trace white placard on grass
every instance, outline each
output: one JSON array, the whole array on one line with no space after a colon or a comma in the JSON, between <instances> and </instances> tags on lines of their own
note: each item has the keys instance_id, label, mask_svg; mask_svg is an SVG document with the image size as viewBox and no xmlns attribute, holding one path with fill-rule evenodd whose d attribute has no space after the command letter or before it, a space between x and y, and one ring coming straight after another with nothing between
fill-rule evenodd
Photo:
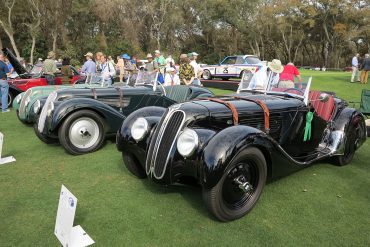
<instances>
[{"instance_id":1,"label":"white placard on grass","mask_svg":"<svg viewBox=\"0 0 370 247\"><path fill-rule=\"evenodd\" d=\"M2 149L4 137L4 136L0 131L0 165L6 164L12 162L16 161L14 157L12 156L2 158Z\"/></svg>"},{"instance_id":2,"label":"white placard on grass","mask_svg":"<svg viewBox=\"0 0 370 247\"><path fill-rule=\"evenodd\" d=\"M60 195L55 227L54 233L63 246L64 247L83 247L91 245L95 243L87 233L78 225L73 227L73 223L75 215L77 204L77 198L62 184Z\"/></svg>"}]
</instances>

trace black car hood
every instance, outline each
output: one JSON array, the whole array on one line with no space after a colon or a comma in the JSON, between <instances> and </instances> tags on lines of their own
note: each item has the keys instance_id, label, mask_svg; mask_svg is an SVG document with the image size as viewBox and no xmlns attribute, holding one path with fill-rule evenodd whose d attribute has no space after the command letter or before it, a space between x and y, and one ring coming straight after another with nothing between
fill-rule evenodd
<instances>
[{"instance_id":1,"label":"black car hood","mask_svg":"<svg viewBox=\"0 0 370 247\"><path fill-rule=\"evenodd\" d=\"M9 61L12 65L14 69L17 73L18 75L22 77L23 75L28 76L29 74L29 72L23 67L19 61L14 55L8 48L3 48L2 50L4 54L8 59Z\"/></svg>"},{"instance_id":2,"label":"black car hood","mask_svg":"<svg viewBox=\"0 0 370 247\"><path fill-rule=\"evenodd\" d=\"M304 103L300 99L286 98L282 96L261 95L261 94L252 95L234 94L236 95L223 96L218 99L226 100L234 105L237 110L240 123L247 121L251 118L263 116L263 110L258 104L249 101L233 98L238 96L249 98L255 100L262 100L267 106L269 108L270 114L278 113L283 111L296 110L297 108L304 107ZM203 123L199 125L218 126L220 126L232 124L232 113L230 109L223 104L209 100L199 100L197 101L187 102L182 104L180 108L187 116L190 115L192 120L187 124L196 125L199 119ZM208 119L206 124L203 120Z\"/></svg>"}]
</instances>

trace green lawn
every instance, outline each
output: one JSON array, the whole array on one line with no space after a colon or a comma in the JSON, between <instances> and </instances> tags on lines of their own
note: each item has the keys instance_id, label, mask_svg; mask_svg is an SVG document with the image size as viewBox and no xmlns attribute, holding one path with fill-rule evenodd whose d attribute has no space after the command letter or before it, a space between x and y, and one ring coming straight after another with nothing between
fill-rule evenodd
<instances>
[{"instance_id":1,"label":"green lawn","mask_svg":"<svg viewBox=\"0 0 370 247\"><path fill-rule=\"evenodd\" d=\"M327 163L317 164L266 186L259 201L250 214L239 220L227 223L220 223L210 216L203 204L200 190L183 186L159 186L150 181L136 179L124 167L120 155L115 148L114 141L108 141L102 150L95 153L76 157L66 154L60 146L46 145L37 139L32 129L20 123L14 112L0 115L0 129L5 135L4 155L15 155L17 163L0 166L0 246L58 246L59 243L53 233L60 187L62 183L75 194L79 200L76 214L75 225L80 224L96 242L96 246L302 246L370 246L370 142L365 143L356 154L352 163L344 167L337 167ZM313 88L337 92L338 96L350 100L358 100L362 89L370 85L349 84L350 74L341 72L319 72L303 71L305 75L313 74ZM218 95L228 91L215 90Z\"/></svg>"}]
</instances>

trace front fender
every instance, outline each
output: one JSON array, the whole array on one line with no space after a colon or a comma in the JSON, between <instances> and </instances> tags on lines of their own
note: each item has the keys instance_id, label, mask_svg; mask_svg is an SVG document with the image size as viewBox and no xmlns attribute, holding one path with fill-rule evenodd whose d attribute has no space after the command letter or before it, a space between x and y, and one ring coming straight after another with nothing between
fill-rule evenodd
<instances>
[{"instance_id":1,"label":"front fender","mask_svg":"<svg viewBox=\"0 0 370 247\"><path fill-rule=\"evenodd\" d=\"M78 98L74 99L70 99L63 102L57 107L55 109L52 116L50 127L51 133L57 130L59 126L64 120L68 116L72 113L82 109L87 110L91 110L98 113L104 120L105 118L106 128L107 134L115 133L119 128L121 126L122 122L125 118L123 114L112 107L99 101L93 99L85 98Z\"/></svg>"},{"instance_id":2,"label":"front fender","mask_svg":"<svg viewBox=\"0 0 370 247\"><path fill-rule=\"evenodd\" d=\"M221 131L214 136L209 142L205 148L203 154L203 162L204 162L201 173L202 184L204 188L211 188L216 185L219 180L220 180L228 165L232 160L234 156L248 146L256 146L261 148L265 156L269 156L264 152L269 152L266 150L271 150L272 144L265 133L255 128L247 126L232 126ZM268 169L269 171L268 176L271 176L270 171L272 169Z\"/></svg>"},{"instance_id":3,"label":"front fender","mask_svg":"<svg viewBox=\"0 0 370 247\"><path fill-rule=\"evenodd\" d=\"M145 167L146 151L148 146L150 142L150 138L154 131L162 116L166 112L166 108L153 106L142 108L136 111L127 117L123 122L121 127L118 131L116 137L116 146L119 151L123 151L132 153L139 160L141 164ZM149 129L147 135L143 139L138 142L132 138L131 132L131 128L136 119L140 117L144 117L148 122Z\"/></svg>"}]
</instances>

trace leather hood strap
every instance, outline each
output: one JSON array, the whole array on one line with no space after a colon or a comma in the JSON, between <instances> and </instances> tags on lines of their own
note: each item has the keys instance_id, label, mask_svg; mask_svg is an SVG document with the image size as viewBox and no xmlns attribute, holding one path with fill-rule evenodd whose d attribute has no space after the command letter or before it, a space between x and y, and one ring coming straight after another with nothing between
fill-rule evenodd
<instances>
[{"instance_id":1,"label":"leather hood strap","mask_svg":"<svg viewBox=\"0 0 370 247\"><path fill-rule=\"evenodd\" d=\"M235 106L231 103L227 101L222 100L217 98L208 98L207 100L219 103L224 105L230 109L232 113L233 121L234 125L238 125L239 123L238 112Z\"/></svg>"},{"instance_id":2,"label":"leather hood strap","mask_svg":"<svg viewBox=\"0 0 370 247\"><path fill-rule=\"evenodd\" d=\"M260 106L262 109L264 113L264 125L265 131L267 134L270 130L270 124L269 126L270 118L270 113L268 108L266 104L261 100L256 100L248 98L236 96L235 99L238 99L253 102Z\"/></svg>"}]
</instances>

